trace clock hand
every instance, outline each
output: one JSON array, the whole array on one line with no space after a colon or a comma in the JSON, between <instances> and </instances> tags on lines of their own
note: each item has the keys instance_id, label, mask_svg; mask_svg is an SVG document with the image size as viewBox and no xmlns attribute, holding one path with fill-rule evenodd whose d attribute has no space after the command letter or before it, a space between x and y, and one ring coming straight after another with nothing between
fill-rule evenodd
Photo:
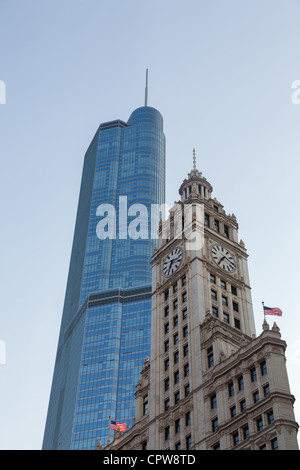
<instances>
[{"instance_id":1,"label":"clock hand","mask_svg":"<svg viewBox=\"0 0 300 470\"><path fill-rule=\"evenodd\" d=\"M224 256L223 256L218 263L219 266L221 262L225 257L226 256Z\"/></svg>"}]
</instances>

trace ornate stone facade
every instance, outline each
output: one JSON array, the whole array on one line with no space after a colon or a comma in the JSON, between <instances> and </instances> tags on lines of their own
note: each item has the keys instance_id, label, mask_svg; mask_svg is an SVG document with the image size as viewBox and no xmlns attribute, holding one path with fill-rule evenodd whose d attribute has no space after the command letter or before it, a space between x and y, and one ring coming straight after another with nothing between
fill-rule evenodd
<instances>
[{"instance_id":1,"label":"ornate stone facade","mask_svg":"<svg viewBox=\"0 0 300 470\"><path fill-rule=\"evenodd\" d=\"M159 245L153 255L151 357L146 359L136 391L136 413L134 426L123 434L117 432L115 439L105 449L140 450L192 450L267 449L298 450L297 437L298 425L295 421L293 409L294 398L290 391L285 361L286 344L281 338L279 329L275 323L272 328L264 320L262 333L256 337L247 262L247 254L244 242L238 239L238 224L234 215L227 215L219 202L211 197L212 187L196 168L194 159L194 168L180 187L181 201L175 204L166 223L161 223L159 230ZM192 208L189 235L187 221L181 218L187 204ZM191 233L199 236L200 244L189 246Z\"/></svg>"}]
</instances>

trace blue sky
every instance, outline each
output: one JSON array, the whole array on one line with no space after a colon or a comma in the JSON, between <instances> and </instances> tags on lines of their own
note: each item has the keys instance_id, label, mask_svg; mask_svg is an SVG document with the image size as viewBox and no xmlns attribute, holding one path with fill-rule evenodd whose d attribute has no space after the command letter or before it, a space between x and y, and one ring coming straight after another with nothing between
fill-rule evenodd
<instances>
[{"instance_id":1,"label":"blue sky","mask_svg":"<svg viewBox=\"0 0 300 470\"><path fill-rule=\"evenodd\" d=\"M300 3L296 0L253 0L249 2L237 0L150 0L105 1L99 0L0 0L0 79L6 83L6 104L0 104L0 199L2 220L0 285L1 289L0 340L6 344L6 365L0 365L0 449L41 449L59 330L74 227L84 154L99 124L114 119L128 120L131 112L144 103L145 69L149 69L149 104L162 112L167 143L167 202L171 204L178 199L178 188L192 166L193 147L196 151L197 165L213 186L213 194L224 206L227 213L235 213L239 223L239 235L245 242L249 255L249 267L257 333L260 334L263 318L261 302L283 309L283 318L269 317L270 324L276 321L288 346L286 353L291 389L296 398L295 408L296 418L300 422L300 358L299 309L300 261L299 236L300 106L292 102L292 83L300 78Z\"/></svg>"}]
</instances>

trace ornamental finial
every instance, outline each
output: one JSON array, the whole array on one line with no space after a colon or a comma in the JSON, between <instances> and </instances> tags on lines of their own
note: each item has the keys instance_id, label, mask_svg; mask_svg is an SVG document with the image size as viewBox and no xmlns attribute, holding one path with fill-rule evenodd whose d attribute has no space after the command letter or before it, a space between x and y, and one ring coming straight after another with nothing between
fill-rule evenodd
<instances>
[{"instance_id":1,"label":"ornamental finial","mask_svg":"<svg viewBox=\"0 0 300 470\"><path fill-rule=\"evenodd\" d=\"M195 172L196 168L196 158L195 149L193 149L193 169Z\"/></svg>"}]
</instances>

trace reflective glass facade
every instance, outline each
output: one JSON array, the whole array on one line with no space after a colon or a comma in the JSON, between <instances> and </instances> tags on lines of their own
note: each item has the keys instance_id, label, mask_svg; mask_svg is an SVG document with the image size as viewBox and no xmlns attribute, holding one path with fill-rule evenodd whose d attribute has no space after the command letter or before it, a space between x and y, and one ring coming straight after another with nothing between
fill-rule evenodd
<instances>
[{"instance_id":1,"label":"reflective glass facade","mask_svg":"<svg viewBox=\"0 0 300 470\"><path fill-rule=\"evenodd\" d=\"M109 418L132 425L135 405L134 393L145 358L150 352L151 298L151 256L157 241L151 237L151 204L162 204L165 199L165 141L162 116L156 109L146 106L134 111L127 122L117 121L101 124L86 154L85 158L63 315L57 353L43 445L43 449L94 449L100 439L103 445L115 434L109 430ZM112 207L115 211L115 223L110 223L113 212Z\"/></svg>"}]
</instances>

